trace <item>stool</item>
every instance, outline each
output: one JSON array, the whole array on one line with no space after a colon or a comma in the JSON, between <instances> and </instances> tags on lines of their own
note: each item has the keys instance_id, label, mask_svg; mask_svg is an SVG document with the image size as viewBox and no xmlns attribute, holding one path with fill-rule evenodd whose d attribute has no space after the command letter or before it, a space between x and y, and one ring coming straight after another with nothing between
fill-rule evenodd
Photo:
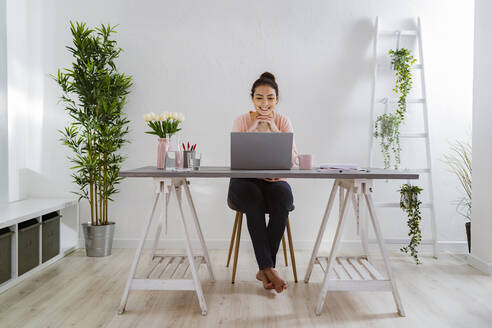
<instances>
[{"instance_id":1,"label":"stool","mask_svg":"<svg viewBox=\"0 0 492 328\"><path fill-rule=\"evenodd\" d=\"M232 279L232 283L234 283L235 279L239 249L241 233L243 215L244 213L228 199L228 205L232 210L236 211L235 220L232 233L231 238L226 267L229 267L230 260L234 244L235 240L235 247L233 268ZM286 224L286 228L288 240L293 273L295 282L298 283L297 275L295 258L292 239L291 230L290 228L289 217ZM285 262L285 265L288 266L287 253L285 238L285 232L282 238L282 244ZM293 204L289 211L292 212L295 208Z\"/></svg>"}]
</instances>

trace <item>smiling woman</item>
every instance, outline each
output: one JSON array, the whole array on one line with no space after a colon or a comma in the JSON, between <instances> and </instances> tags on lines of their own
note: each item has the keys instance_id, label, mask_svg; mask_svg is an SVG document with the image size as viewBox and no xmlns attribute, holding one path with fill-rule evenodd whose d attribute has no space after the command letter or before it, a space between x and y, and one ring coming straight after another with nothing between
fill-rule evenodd
<instances>
[{"instance_id":1,"label":"smiling woman","mask_svg":"<svg viewBox=\"0 0 492 328\"><path fill-rule=\"evenodd\" d=\"M251 111L236 118L233 124L232 131L235 132L293 132L293 127L288 117L275 111L276 106L279 101L279 94L278 87L274 75L268 72L264 72L253 84L251 92L251 97L255 111ZM291 164L294 165L297 153L295 141L293 141L292 157Z\"/></svg>"},{"instance_id":2,"label":"smiling woman","mask_svg":"<svg viewBox=\"0 0 492 328\"><path fill-rule=\"evenodd\" d=\"M287 284L274 269L276 256L286 225L289 211L293 205L293 197L291 187L286 181L279 179L250 179L232 178L230 182L228 199L247 216L247 224L259 269L255 277L262 282L265 289L274 289L279 293L287 288ZM272 73L265 72L252 84L251 97L255 110L240 116L234 121L233 132L293 132L292 125L287 117L276 112L275 108L278 103L278 86ZM293 142L292 157L292 165L298 153ZM266 211L271 215L267 227L265 217Z\"/></svg>"},{"instance_id":3,"label":"smiling woman","mask_svg":"<svg viewBox=\"0 0 492 328\"><path fill-rule=\"evenodd\" d=\"M253 123L248 130L250 132L280 132L276 124L272 121L274 117L274 111L275 107L278 103L278 87L274 75L268 72L264 72L255 82L252 87L251 95L256 112L250 111L250 116L253 121Z\"/></svg>"}]
</instances>

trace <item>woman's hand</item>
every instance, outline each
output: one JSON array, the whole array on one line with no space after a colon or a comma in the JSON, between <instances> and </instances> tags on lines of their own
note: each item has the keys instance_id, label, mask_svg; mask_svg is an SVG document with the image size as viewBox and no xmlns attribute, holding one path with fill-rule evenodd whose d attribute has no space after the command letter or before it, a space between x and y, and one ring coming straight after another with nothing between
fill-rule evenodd
<instances>
[{"instance_id":1,"label":"woman's hand","mask_svg":"<svg viewBox=\"0 0 492 328\"><path fill-rule=\"evenodd\" d=\"M272 132L280 132L280 131L276 125L272 116L268 116L258 115L255 121L268 123L267 124L269 125ZM257 122L256 125L258 124Z\"/></svg>"},{"instance_id":2,"label":"woman's hand","mask_svg":"<svg viewBox=\"0 0 492 328\"><path fill-rule=\"evenodd\" d=\"M276 125L273 119L273 117L269 116L262 115L258 115L254 118L252 126L248 129L248 132L253 132L257 130L260 123L266 123L270 126L270 130L273 132L279 132L279 130Z\"/></svg>"},{"instance_id":3,"label":"woman's hand","mask_svg":"<svg viewBox=\"0 0 492 328\"><path fill-rule=\"evenodd\" d=\"M256 116L254 120L253 119L253 123L252 125L248 130L247 132L254 132L258 127L258 125L260 122Z\"/></svg>"}]
</instances>

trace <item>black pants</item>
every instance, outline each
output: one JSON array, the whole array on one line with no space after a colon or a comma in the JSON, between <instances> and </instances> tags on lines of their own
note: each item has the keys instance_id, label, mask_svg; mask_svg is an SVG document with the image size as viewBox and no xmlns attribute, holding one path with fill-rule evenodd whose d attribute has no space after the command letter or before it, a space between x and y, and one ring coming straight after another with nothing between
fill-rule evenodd
<instances>
[{"instance_id":1,"label":"black pants","mask_svg":"<svg viewBox=\"0 0 492 328\"><path fill-rule=\"evenodd\" d=\"M260 270L271 267L275 267L276 256L286 225L290 209L293 204L293 197L290 185L286 181L270 182L258 179L231 178L229 188L229 198L233 204L246 214L248 227L258 265ZM266 211L269 213L270 219L267 227L265 216Z\"/></svg>"}]
</instances>

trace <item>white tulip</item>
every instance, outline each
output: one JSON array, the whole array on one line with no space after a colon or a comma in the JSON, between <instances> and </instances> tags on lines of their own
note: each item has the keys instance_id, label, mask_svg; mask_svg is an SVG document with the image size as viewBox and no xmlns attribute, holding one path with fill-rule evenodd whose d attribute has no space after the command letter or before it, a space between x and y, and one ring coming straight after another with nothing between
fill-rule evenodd
<instances>
[{"instance_id":1,"label":"white tulip","mask_svg":"<svg viewBox=\"0 0 492 328\"><path fill-rule=\"evenodd\" d=\"M150 120L156 120L157 119L157 115L153 112L152 112L148 115L150 116Z\"/></svg>"},{"instance_id":2,"label":"white tulip","mask_svg":"<svg viewBox=\"0 0 492 328\"><path fill-rule=\"evenodd\" d=\"M167 117L167 119L172 119L172 113L170 112L166 113L168 114Z\"/></svg>"},{"instance_id":3,"label":"white tulip","mask_svg":"<svg viewBox=\"0 0 492 328\"><path fill-rule=\"evenodd\" d=\"M165 118L163 114L159 114L161 115L158 115L156 120L159 121L163 121Z\"/></svg>"},{"instance_id":4,"label":"white tulip","mask_svg":"<svg viewBox=\"0 0 492 328\"><path fill-rule=\"evenodd\" d=\"M150 120L149 114L147 113L148 114L144 114L143 117L145 122L149 122Z\"/></svg>"},{"instance_id":5,"label":"white tulip","mask_svg":"<svg viewBox=\"0 0 492 328\"><path fill-rule=\"evenodd\" d=\"M166 111L161 114L163 116L163 120L167 120L169 115L169 112Z\"/></svg>"},{"instance_id":6,"label":"white tulip","mask_svg":"<svg viewBox=\"0 0 492 328\"><path fill-rule=\"evenodd\" d=\"M183 122L185 118L183 114L181 113L179 113L179 117L178 120L181 124Z\"/></svg>"}]
</instances>

